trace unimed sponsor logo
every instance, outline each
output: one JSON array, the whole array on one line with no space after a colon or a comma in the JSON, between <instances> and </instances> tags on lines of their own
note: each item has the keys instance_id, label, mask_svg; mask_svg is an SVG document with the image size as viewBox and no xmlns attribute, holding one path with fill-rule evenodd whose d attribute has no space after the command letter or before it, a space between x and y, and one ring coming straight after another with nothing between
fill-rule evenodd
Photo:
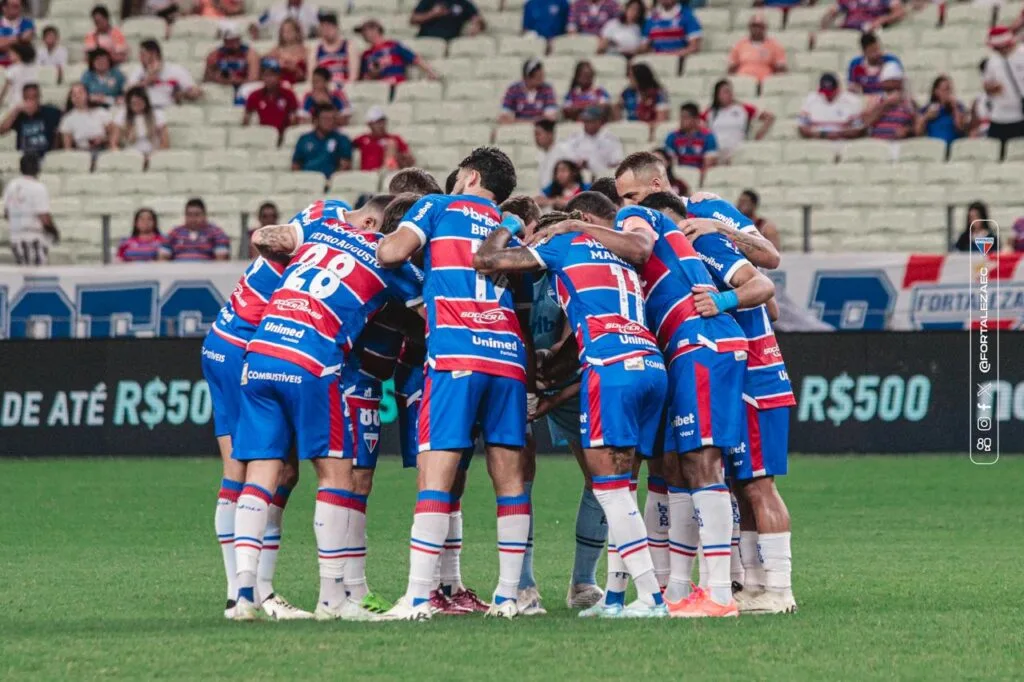
<instances>
[{"instance_id":1,"label":"unimed sponsor logo","mask_svg":"<svg viewBox=\"0 0 1024 682\"><path fill-rule=\"evenodd\" d=\"M302 339L306 331L302 329L297 329L270 321L267 321L265 327L266 331L294 339Z\"/></svg>"},{"instance_id":2,"label":"unimed sponsor logo","mask_svg":"<svg viewBox=\"0 0 1024 682\"><path fill-rule=\"evenodd\" d=\"M473 336L472 341L474 345L498 350L509 351L518 351L518 344L513 341L502 341L477 337L478 336Z\"/></svg>"}]
</instances>

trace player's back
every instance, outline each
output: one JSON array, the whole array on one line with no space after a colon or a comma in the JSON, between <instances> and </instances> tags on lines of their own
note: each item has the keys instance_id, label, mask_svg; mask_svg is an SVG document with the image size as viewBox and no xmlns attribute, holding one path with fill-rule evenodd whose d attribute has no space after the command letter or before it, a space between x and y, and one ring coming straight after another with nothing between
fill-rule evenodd
<instances>
[{"instance_id":1,"label":"player's back","mask_svg":"<svg viewBox=\"0 0 1024 682\"><path fill-rule=\"evenodd\" d=\"M599 242L581 233L560 234L532 248L534 254L555 276L555 287L560 302L565 310L580 349L581 360L592 365L610 365L630 358L660 353L657 342L645 324L645 303L641 283L634 268L610 252Z\"/></svg>"},{"instance_id":2,"label":"player's back","mask_svg":"<svg viewBox=\"0 0 1024 682\"><path fill-rule=\"evenodd\" d=\"M468 195L427 195L419 200L404 217L402 225L417 233L424 245L425 278L423 292L427 310L428 328L427 346L429 366L446 371L477 371L487 374L525 380L525 351L512 295L505 285L507 280L503 277L493 279L479 273L472 267L473 255L483 241L500 224L500 211L495 203L485 198Z\"/></svg>"},{"instance_id":3,"label":"player's back","mask_svg":"<svg viewBox=\"0 0 1024 682\"><path fill-rule=\"evenodd\" d=\"M246 269L240 278L227 301L220 311L212 329L219 336L229 343L243 348L254 334L261 320L269 300L278 286L285 268L283 264L270 261L258 256Z\"/></svg>"},{"instance_id":4,"label":"player's back","mask_svg":"<svg viewBox=\"0 0 1024 682\"><path fill-rule=\"evenodd\" d=\"M306 239L283 274L281 284L271 299L259 328L248 346L250 351L287 360L318 376L324 376L340 369L346 355L362 331L368 316L383 304L390 293L410 304L419 299L411 264L392 271L384 270L376 260L376 248L381 236L376 233L356 232L349 225L332 219L319 221L314 227L307 228Z\"/></svg>"},{"instance_id":5,"label":"player's back","mask_svg":"<svg viewBox=\"0 0 1024 682\"><path fill-rule=\"evenodd\" d=\"M644 284L647 320L669 362L679 355L698 346L707 346L719 352L746 350L747 344L742 331L732 317L722 313L710 318L702 318L696 310L693 288L717 291L716 286L690 242L668 217L661 213L645 207L631 206L620 210L616 217L616 229L629 228L629 221L639 221L654 231L656 237L652 255L639 271Z\"/></svg>"},{"instance_id":6,"label":"player's back","mask_svg":"<svg viewBox=\"0 0 1024 682\"><path fill-rule=\"evenodd\" d=\"M403 344L404 336L402 332L376 320L371 320L366 326L356 342L342 369L343 386L377 386L394 376L399 354Z\"/></svg>"}]
</instances>

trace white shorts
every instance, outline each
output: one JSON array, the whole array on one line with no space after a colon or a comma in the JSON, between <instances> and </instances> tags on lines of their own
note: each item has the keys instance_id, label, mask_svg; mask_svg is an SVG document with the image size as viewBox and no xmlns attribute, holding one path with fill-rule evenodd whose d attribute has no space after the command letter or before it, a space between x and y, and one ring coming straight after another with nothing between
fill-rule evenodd
<instances>
[{"instance_id":1,"label":"white shorts","mask_svg":"<svg viewBox=\"0 0 1024 682\"><path fill-rule=\"evenodd\" d=\"M11 249L16 261L17 265L44 265L48 264L49 251L49 240L43 236L28 238L19 238L15 237L11 242Z\"/></svg>"}]
</instances>

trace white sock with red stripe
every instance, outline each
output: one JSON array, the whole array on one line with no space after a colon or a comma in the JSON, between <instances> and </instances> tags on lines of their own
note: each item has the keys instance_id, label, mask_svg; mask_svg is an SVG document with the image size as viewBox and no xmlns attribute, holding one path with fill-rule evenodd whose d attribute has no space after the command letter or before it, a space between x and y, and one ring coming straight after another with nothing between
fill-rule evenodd
<instances>
[{"instance_id":1,"label":"white sock with red stripe","mask_svg":"<svg viewBox=\"0 0 1024 682\"><path fill-rule=\"evenodd\" d=\"M694 560L699 542L699 530L696 522L692 497L689 489L669 486L668 492L670 511L670 520L669 537L671 570L669 583L664 596L669 601L676 602L690 595Z\"/></svg>"},{"instance_id":2,"label":"white sock with red stripe","mask_svg":"<svg viewBox=\"0 0 1024 682\"><path fill-rule=\"evenodd\" d=\"M282 518L291 490L283 486L278 486L272 499L268 511L267 524L265 532L257 570L257 594L261 601L267 599L274 593L273 584L282 532Z\"/></svg>"},{"instance_id":3,"label":"white sock with red stripe","mask_svg":"<svg viewBox=\"0 0 1024 682\"><path fill-rule=\"evenodd\" d=\"M516 600L529 535L531 515L530 497L525 492L515 496L497 496L497 542L499 554L499 574L498 583L493 596L493 602L498 605L507 600Z\"/></svg>"},{"instance_id":4,"label":"white sock with red stripe","mask_svg":"<svg viewBox=\"0 0 1024 682\"><path fill-rule=\"evenodd\" d=\"M360 601L369 593L366 576L366 561L367 549L366 520L367 496L350 493L349 499L348 530L345 549L344 584L349 597L356 601Z\"/></svg>"},{"instance_id":5,"label":"white sock with red stripe","mask_svg":"<svg viewBox=\"0 0 1024 682\"><path fill-rule=\"evenodd\" d=\"M629 491L630 483L629 474L593 477L593 491L604 511L609 527L609 538L614 540L619 555L634 581L640 601L650 605L662 603L662 596L654 571L653 563L647 544L647 532L634 497Z\"/></svg>"},{"instance_id":6,"label":"white sock with red stripe","mask_svg":"<svg viewBox=\"0 0 1024 682\"><path fill-rule=\"evenodd\" d=\"M765 584L766 590L787 594L791 592L791 532L779 532L781 533L758 534L758 549L763 561Z\"/></svg>"},{"instance_id":7,"label":"white sock with red stripe","mask_svg":"<svg viewBox=\"0 0 1024 682\"><path fill-rule=\"evenodd\" d=\"M236 582L238 589L237 600L245 599L252 603L256 602L255 591L257 568L267 522L268 509L272 496L270 491L251 483L245 483L237 502L235 520L235 544Z\"/></svg>"},{"instance_id":8,"label":"white sock with red stripe","mask_svg":"<svg viewBox=\"0 0 1024 682\"><path fill-rule=\"evenodd\" d=\"M610 527L608 533L607 568L607 574L605 596L605 605L611 605L616 604L623 605L625 601L625 593L628 586L629 573L617 550Z\"/></svg>"},{"instance_id":9,"label":"white sock with red stripe","mask_svg":"<svg viewBox=\"0 0 1024 682\"><path fill-rule=\"evenodd\" d=\"M448 492L433 490L423 490L418 493L410 541L410 570L406 596L411 599L413 607L429 600L430 594L436 587L435 573L439 559L448 531L452 507L452 495Z\"/></svg>"},{"instance_id":10,"label":"white sock with red stripe","mask_svg":"<svg viewBox=\"0 0 1024 682\"><path fill-rule=\"evenodd\" d=\"M221 483L217 498L217 505L215 511L215 531L221 548L227 586L227 600L235 600L237 595L236 576L236 568L234 552L234 532L237 501L244 486L243 482L224 478Z\"/></svg>"},{"instance_id":11,"label":"white sock with red stripe","mask_svg":"<svg viewBox=\"0 0 1024 682\"><path fill-rule=\"evenodd\" d=\"M318 602L328 607L335 608L340 607L346 597L343 580L346 559L345 552L348 535L349 514L351 502L348 496L353 494L343 489L319 488L317 492L314 513L314 528L317 544L320 581L320 591Z\"/></svg>"},{"instance_id":12,"label":"white sock with red stripe","mask_svg":"<svg viewBox=\"0 0 1024 682\"><path fill-rule=\"evenodd\" d=\"M745 575L744 590L754 592L763 590L765 586L765 577L758 546L758 533L754 531L740 531L740 554L744 569Z\"/></svg>"},{"instance_id":13,"label":"white sock with red stripe","mask_svg":"<svg viewBox=\"0 0 1024 682\"><path fill-rule=\"evenodd\" d=\"M745 572L740 553L740 516L738 504L735 494L731 494L731 503L733 522L730 550L730 565L731 581L742 586L745 584Z\"/></svg>"},{"instance_id":14,"label":"white sock with red stripe","mask_svg":"<svg viewBox=\"0 0 1024 682\"><path fill-rule=\"evenodd\" d=\"M721 604L728 604L732 598L730 574L730 544L732 528L732 514L728 488L723 484L715 484L691 491L695 510L703 554L708 566L708 586L711 598Z\"/></svg>"},{"instance_id":15,"label":"white sock with red stripe","mask_svg":"<svg viewBox=\"0 0 1024 682\"><path fill-rule=\"evenodd\" d=\"M449 515L447 536L444 541L444 546L440 558L440 585L445 594L449 596L456 593L462 589L460 558L462 545L463 523L463 518L460 499L452 502L452 510Z\"/></svg>"},{"instance_id":16,"label":"white sock with red stripe","mask_svg":"<svg viewBox=\"0 0 1024 682\"><path fill-rule=\"evenodd\" d=\"M654 567L656 577L660 586L664 588L668 584L670 573L669 542L669 530L670 518L668 492L664 479L653 476L648 476L648 491L645 503L644 514L644 520L648 535L648 543Z\"/></svg>"}]
</instances>

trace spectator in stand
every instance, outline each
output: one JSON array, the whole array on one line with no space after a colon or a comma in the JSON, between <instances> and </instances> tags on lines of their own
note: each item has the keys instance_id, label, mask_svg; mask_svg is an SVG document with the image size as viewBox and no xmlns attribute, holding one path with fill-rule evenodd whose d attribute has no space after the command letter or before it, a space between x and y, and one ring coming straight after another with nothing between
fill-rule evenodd
<instances>
[{"instance_id":1,"label":"spectator in stand","mask_svg":"<svg viewBox=\"0 0 1024 682\"><path fill-rule=\"evenodd\" d=\"M658 157L666 168L666 175L669 181L669 184L673 191L682 196L688 196L690 193L690 189L687 183L682 179L677 177L674 172L675 165L670 155L662 148L658 148L651 151L651 153Z\"/></svg>"},{"instance_id":2,"label":"spectator in stand","mask_svg":"<svg viewBox=\"0 0 1024 682\"><path fill-rule=\"evenodd\" d=\"M63 148L99 152L107 147L112 119L110 112L104 107L90 108L87 90L83 84L75 83L70 88L65 111L58 128L62 138Z\"/></svg>"},{"instance_id":3,"label":"spectator in stand","mask_svg":"<svg viewBox=\"0 0 1024 682\"><path fill-rule=\"evenodd\" d=\"M469 0L419 0L413 11L410 20L411 25L419 26L418 37L440 38L449 41L462 35L475 36L485 29L485 23L476 6Z\"/></svg>"},{"instance_id":4,"label":"spectator in stand","mask_svg":"<svg viewBox=\"0 0 1024 682\"><path fill-rule=\"evenodd\" d=\"M162 18L165 22L165 39L170 39L171 35L171 29L180 12L180 8L176 0L145 0L145 7L147 12L152 15Z\"/></svg>"},{"instance_id":5,"label":"spectator in stand","mask_svg":"<svg viewBox=\"0 0 1024 682\"><path fill-rule=\"evenodd\" d=\"M59 44L60 38L60 34L56 27L52 26L47 26L42 33L43 48L37 52L35 63L38 66L52 66L58 68L58 74L62 79L62 70L68 66L69 57L67 48Z\"/></svg>"},{"instance_id":6,"label":"spectator in stand","mask_svg":"<svg viewBox=\"0 0 1024 682\"><path fill-rule=\"evenodd\" d=\"M431 80L437 80L438 76L428 63L405 46L397 41L385 39L384 29L378 21L372 19L364 22L356 29L370 46L360 57L359 80L379 80L394 83L404 82L407 77L407 70L410 65L418 66Z\"/></svg>"},{"instance_id":7,"label":"spectator in stand","mask_svg":"<svg viewBox=\"0 0 1024 682\"><path fill-rule=\"evenodd\" d=\"M353 139L353 145L360 150L360 170L367 171L377 170L383 168L390 169L405 168L415 165L415 159L411 153L407 144L400 136L388 132L386 114L380 106L374 106L366 113L366 121L370 131Z\"/></svg>"},{"instance_id":8,"label":"spectator in stand","mask_svg":"<svg viewBox=\"0 0 1024 682\"><path fill-rule=\"evenodd\" d=\"M731 49L728 61L728 74L748 76L761 81L774 74L787 71L785 48L775 39L767 36L767 22L763 13L759 12L751 16L748 25L748 36L739 40Z\"/></svg>"},{"instance_id":9,"label":"spectator in stand","mask_svg":"<svg viewBox=\"0 0 1024 682\"><path fill-rule=\"evenodd\" d=\"M881 90L880 74L884 65L891 62L896 64L902 68L902 64L896 54L884 53L878 38L873 34L867 33L860 36L860 43L862 55L855 57L850 61L848 68L847 88L850 92L868 95L878 94Z\"/></svg>"},{"instance_id":10,"label":"spectator in stand","mask_svg":"<svg viewBox=\"0 0 1024 682\"><path fill-rule=\"evenodd\" d=\"M40 169L40 158L34 154L26 153L20 159L20 176L5 183L2 198L5 217L9 224L8 240L17 265L47 265L50 245L59 241L60 237L50 212L50 201L47 187L38 180Z\"/></svg>"},{"instance_id":11,"label":"spectator in stand","mask_svg":"<svg viewBox=\"0 0 1024 682\"><path fill-rule=\"evenodd\" d=\"M118 248L116 257L119 262L149 262L158 260L160 256L160 251L168 244L159 231L157 215L151 208L140 208L135 212L131 236L122 240Z\"/></svg>"},{"instance_id":12,"label":"spectator in stand","mask_svg":"<svg viewBox=\"0 0 1024 682\"><path fill-rule=\"evenodd\" d=\"M241 15L245 13L245 7L244 0L195 0L192 10L192 14L210 19L222 19Z\"/></svg>"},{"instance_id":13,"label":"spectator in stand","mask_svg":"<svg viewBox=\"0 0 1024 682\"><path fill-rule=\"evenodd\" d=\"M0 135L6 134L12 130L16 131L17 149L23 152L42 156L48 151L56 147L56 136L61 117L61 113L59 109L50 105L42 105L39 84L31 83L22 87L22 103L10 110L0 125Z\"/></svg>"},{"instance_id":14,"label":"spectator in stand","mask_svg":"<svg viewBox=\"0 0 1024 682\"><path fill-rule=\"evenodd\" d=\"M332 12L325 12L320 15L320 40L316 50L316 61L315 68L324 68L329 72L331 82L337 87L342 87L350 78L350 49L349 41L343 38L338 27L338 16Z\"/></svg>"},{"instance_id":15,"label":"spectator in stand","mask_svg":"<svg viewBox=\"0 0 1024 682\"><path fill-rule=\"evenodd\" d=\"M584 109L592 106L607 107L611 101L610 95L604 88L596 86L595 81L596 72L589 61L579 61L577 65L562 107L563 116L569 120L577 120Z\"/></svg>"},{"instance_id":16,"label":"spectator in stand","mask_svg":"<svg viewBox=\"0 0 1024 682\"><path fill-rule=\"evenodd\" d=\"M22 0L0 0L0 67L8 67L12 62L10 48L17 43L31 43L35 36L35 25L32 19L23 15Z\"/></svg>"},{"instance_id":17,"label":"spectator in stand","mask_svg":"<svg viewBox=\"0 0 1024 682\"><path fill-rule=\"evenodd\" d=\"M699 52L702 44L702 28L689 6L683 4L678 0L658 0L653 8L643 27L644 51L666 54L673 54L683 57Z\"/></svg>"},{"instance_id":18,"label":"spectator in stand","mask_svg":"<svg viewBox=\"0 0 1024 682\"><path fill-rule=\"evenodd\" d=\"M17 106L21 101L22 91L25 85L39 82L39 73L35 61L36 51L31 43L15 43L10 49L10 53L13 60L12 64L6 68L6 81L0 95L0 100L9 106Z\"/></svg>"},{"instance_id":19,"label":"spectator in stand","mask_svg":"<svg viewBox=\"0 0 1024 682\"><path fill-rule=\"evenodd\" d=\"M259 76L259 58L255 49L243 43L241 33L235 26L231 25L222 30L222 44L213 50L207 55L203 82L210 82L237 87L244 83L257 80Z\"/></svg>"},{"instance_id":20,"label":"spectator in stand","mask_svg":"<svg viewBox=\"0 0 1024 682\"><path fill-rule=\"evenodd\" d=\"M974 241L978 238L993 237L995 241L992 251L998 251L1000 247L999 237L991 228L992 224L989 220L989 213L987 205L980 201L973 201L968 207L964 229L951 249L956 251L967 252L974 250Z\"/></svg>"},{"instance_id":21,"label":"spectator in stand","mask_svg":"<svg viewBox=\"0 0 1024 682\"><path fill-rule=\"evenodd\" d=\"M553 174L553 181L542 189L541 195L534 198L540 208L550 208L554 210L562 210L567 202L573 197L589 188L584 182L580 167L573 161L566 159L556 161Z\"/></svg>"},{"instance_id":22,"label":"spectator in stand","mask_svg":"<svg viewBox=\"0 0 1024 682\"><path fill-rule=\"evenodd\" d=\"M524 6L522 29L524 33L532 33L549 40L566 33L570 8L569 0L527 0Z\"/></svg>"},{"instance_id":23,"label":"spectator in stand","mask_svg":"<svg viewBox=\"0 0 1024 682\"><path fill-rule=\"evenodd\" d=\"M777 227L774 222L758 215L760 199L759 194L751 189L744 189L740 195L736 204L737 209L753 222L757 229L777 250L781 250L781 242Z\"/></svg>"},{"instance_id":24,"label":"spectator in stand","mask_svg":"<svg viewBox=\"0 0 1024 682\"><path fill-rule=\"evenodd\" d=\"M604 25L600 35L598 54L616 53L630 58L641 50L643 43L642 29L646 21L646 8L642 0L629 0L625 5L621 14Z\"/></svg>"},{"instance_id":25,"label":"spectator in stand","mask_svg":"<svg viewBox=\"0 0 1024 682\"><path fill-rule=\"evenodd\" d=\"M280 66L281 80L289 84L304 82L308 77L309 68L307 63L308 53L304 43L303 36L299 23L295 20L290 18L284 20L280 25L277 45L265 57L276 60Z\"/></svg>"},{"instance_id":26,"label":"spectator in stand","mask_svg":"<svg viewBox=\"0 0 1024 682\"><path fill-rule=\"evenodd\" d=\"M276 128L282 135L286 127L295 124L297 118L296 114L299 108L297 100L291 89L282 86L281 68L278 62L271 58L264 58L261 62L261 74L263 86L250 94L246 101L242 125L249 126L253 114L257 115L259 125Z\"/></svg>"},{"instance_id":27,"label":"spectator in stand","mask_svg":"<svg viewBox=\"0 0 1024 682\"><path fill-rule=\"evenodd\" d=\"M261 30L266 35L273 35L277 34L282 23L287 19L292 19L298 22L304 35L310 37L314 36L319 22L319 12L317 6L304 0L283 0L274 4L261 14L257 22L250 26L250 33L253 40L260 40Z\"/></svg>"},{"instance_id":28,"label":"spectator in stand","mask_svg":"<svg viewBox=\"0 0 1024 682\"><path fill-rule=\"evenodd\" d=\"M731 84L726 78L717 82L714 87L711 106L703 113L702 118L705 125L709 127L717 142L721 161L725 163L748 136L755 121L760 123L752 138L761 141L767 134L775 121L775 115L766 109L760 109L748 103L736 102Z\"/></svg>"},{"instance_id":29,"label":"spectator in stand","mask_svg":"<svg viewBox=\"0 0 1024 682\"><path fill-rule=\"evenodd\" d=\"M314 118L314 129L298 138L292 159L292 170L314 171L321 172L328 178L337 170L350 170L352 166L352 144L348 137L338 132L335 128L337 110L328 105L317 109Z\"/></svg>"},{"instance_id":30,"label":"spectator in stand","mask_svg":"<svg viewBox=\"0 0 1024 682\"><path fill-rule=\"evenodd\" d=\"M845 29L859 30L863 33L873 33L882 28L900 21L905 16L905 8L900 0L838 0L823 16L821 22L821 29L826 30L830 28L837 17L842 14L843 18L840 28Z\"/></svg>"},{"instance_id":31,"label":"spectator in stand","mask_svg":"<svg viewBox=\"0 0 1024 682\"><path fill-rule=\"evenodd\" d=\"M97 5L92 10L91 15L95 30L86 35L84 42L86 53L102 48L108 52L113 63L120 64L126 61L129 55L128 44L122 32L112 24L109 11L105 5Z\"/></svg>"},{"instance_id":32,"label":"spectator in stand","mask_svg":"<svg viewBox=\"0 0 1024 682\"><path fill-rule=\"evenodd\" d=\"M801 137L809 139L826 139L837 140L851 137L856 134L852 124L861 111L861 103L858 97L847 91L842 91L837 76L832 73L825 73L820 77L818 90L808 94L803 104L798 120L798 131Z\"/></svg>"},{"instance_id":33,"label":"spectator in stand","mask_svg":"<svg viewBox=\"0 0 1024 682\"><path fill-rule=\"evenodd\" d=\"M949 145L955 140L965 136L969 127L970 114L965 105L955 98L952 80L947 76L943 75L936 78L932 85L929 104L922 109L917 119L915 134L943 140Z\"/></svg>"},{"instance_id":34,"label":"spectator in stand","mask_svg":"<svg viewBox=\"0 0 1024 682\"><path fill-rule=\"evenodd\" d=\"M599 106L591 106L584 109L579 118L583 125L583 129L564 140L564 149L569 154L568 158L575 162L580 168L587 169L596 177L612 172L624 158L622 141L613 133L605 128L607 116L607 107Z\"/></svg>"},{"instance_id":35,"label":"spectator in stand","mask_svg":"<svg viewBox=\"0 0 1024 682\"><path fill-rule=\"evenodd\" d=\"M555 163L560 159L568 156L565 151L565 146L561 144L556 144L555 134L556 126L555 121L548 119L540 119L534 123L534 138L537 152L538 176L539 187L536 189L541 189L552 182Z\"/></svg>"},{"instance_id":36,"label":"spectator in stand","mask_svg":"<svg viewBox=\"0 0 1024 682\"><path fill-rule=\"evenodd\" d=\"M984 85L982 91L976 95L972 103L971 108L969 124L969 133L970 137L987 137L991 120L990 119L992 107L991 98L984 90ZM988 59L986 58L981 60L979 67L983 81L985 71L987 67Z\"/></svg>"},{"instance_id":37,"label":"spectator in stand","mask_svg":"<svg viewBox=\"0 0 1024 682\"><path fill-rule=\"evenodd\" d=\"M616 0L575 0L571 3L567 27L568 33L600 36L603 29L606 24L620 15L621 9Z\"/></svg>"},{"instance_id":38,"label":"spectator in stand","mask_svg":"<svg viewBox=\"0 0 1024 682\"><path fill-rule=\"evenodd\" d=\"M134 149L148 157L154 150L169 148L169 134L164 113L153 107L144 88L137 86L126 93L125 106L116 113L111 130L111 149L117 149L122 147Z\"/></svg>"},{"instance_id":39,"label":"spectator in stand","mask_svg":"<svg viewBox=\"0 0 1024 682\"><path fill-rule=\"evenodd\" d=\"M145 40L140 45L139 59L141 63L135 67L126 80L129 87L140 85L146 88L149 99L153 107L161 109L183 101L192 101L197 99L203 94L195 84L189 71L181 65L164 61L159 43L154 40Z\"/></svg>"},{"instance_id":40,"label":"spectator in stand","mask_svg":"<svg viewBox=\"0 0 1024 682\"><path fill-rule=\"evenodd\" d=\"M917 108L905 90L903 69L897 64L889 61L882 69L879 76L882 88L882 93L870 96L866 99L861 117L861 126L869 137L888 140L898 140L913 136L916 128Z\"/></svg>"},{"instance_id":41,"label":"spectator in stand","mask_svg":"<svg viewBox=\"0 0 1024 682\"><path fill-rule=\"evenodd\" d=\"M113 66L109 52L102 48L97 48L88 54L88 67L81 80L89 95L90 103L95 106L109 107L114 105L120 100L124 93L125 77L117 67Z\"/></svg>"},{"instance_id":42,"label":"spectator in stand","mask_svg":"<svg viewBox=\"0 0 1024 682\"><path fill-rule=\"evenodd\" d=\"M653 125L667 120L669 109L667 94L650 67L644 63L638 63L630 66L628 72L630 85L621 93L617 106L617 118L633 121L642 121Z\"/></svg>"},{"instance_id":43,"label":"spectator in stand","mask_svg":"<svg viewBox=\"0 0 1024 682\"><path fill-rule=\"evenodd\" d=\"M680 128L668 134L665 141L665 151L679 165L693 167L703 170L707 170L715 165L718 159L718 145L714 134L702 125L697 103L687 102L680 107Z\"/></svg>"},{"instance_id":44,"label":"spectator in stand","mask_svg":"<svg viewBox=\"0 0 1024 682\"><path fill-rule=\"evenodd\" d=\"M279 210L273 202L266 201L260 205L257 212L257 225L249 227L249 234L250 240L253 232L262 227L280 224ZM250 258L255 258L259 256L259 252L250 242L249 253Z\"/></svg>"},{"instance_id":45,"label":"spectator in stand","mask_svg":"<svg viewBox=\"0 0 1024 682\"><path fill-rule=\"evenodd\" d=\"M316 68L313 73L311 90L304 97L301 108L297 113L300 120L312 120L318 110L326 107L335 110L335 127L347 126L351 117L351 107L342 89L331 89L330 72L324 68Z\"/></svg>"},{"instance_id":46,"label":"spectator in stand","mask_svg":"<svg viewBox=\"0 0 1024 682\"><path fill-rule=\"evenodd\" d=\"M994 51L989 57L984 70L983 79L984 88L991 104L988 136L1004 142L1011 139L1024 137L1024 46L1019 45L1009 28L1002 26L996 26L989 31L988 46Z\"/></svg>"},{"instance_id":47,"label":"spectator in stand","mask_svg":"<svg viewBox=\"0 0 1024 682\"><path fill-rule=\"evenodd\" d=\"M558 114L558 105L554 89L545 80L545 72L543 62L534 56L525 62L522 71L523 80L513 83L505 92L502 103L502 110L498 117L498 123L531 122L544 118L555 120Z\"/></svg>"},{"instance_id":48,"label":"spectator in stand","mask_svg":"<svg viewBox=\"0 0 1024 682\"><path fill-rule=\"evenodd\" d=\"M1004 250L1008 252L1024 252L1024 217L1020 217L1013 223L1010 236L1005 243Z\"/></svg>"},{"instance_id":49,"label":"spectator in stand","mask_svg":"<svg viewBox=\"0 0 1024 682\"><path fill-rule=\"evenodd\" d=\"M174 228L168 235L165 244L159 249L159 260L198 261L228 260L230 253L230 240L222 229L208 221L204 202L198 198L192 198L186 203L184 224Z\"/></svg>"}]
</instances>

